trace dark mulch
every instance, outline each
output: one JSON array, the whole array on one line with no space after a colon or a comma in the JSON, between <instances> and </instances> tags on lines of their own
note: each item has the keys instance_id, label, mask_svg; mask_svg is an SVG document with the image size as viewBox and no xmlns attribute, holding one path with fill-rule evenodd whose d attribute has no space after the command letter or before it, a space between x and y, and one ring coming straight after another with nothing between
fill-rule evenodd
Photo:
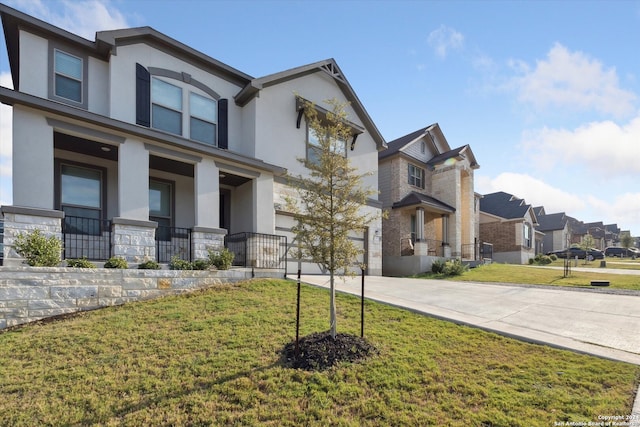
<instances>
[{"instance_id":1,"label":"dark mulch","mask_svg":"<svg viewBox=\"0 0 640 427\"><path fill-rule=\"evenodd\" d=\"M378 353L376 348L365 339L358 336L342 333L338 333L333 340L328 330L327 332L314 333L299 339L298 354L296 358L296 348L295 341L286 344L283 350L283 356L285 364L290 367L312 371L320 371L325 370L341 362L356 362Z\"/></svg>"}]
</instances>

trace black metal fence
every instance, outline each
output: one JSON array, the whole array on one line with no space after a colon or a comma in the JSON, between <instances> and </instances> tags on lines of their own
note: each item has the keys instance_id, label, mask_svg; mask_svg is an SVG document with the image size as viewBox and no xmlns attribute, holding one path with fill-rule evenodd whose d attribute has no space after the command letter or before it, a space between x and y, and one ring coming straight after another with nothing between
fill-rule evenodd
<instances>
[{"instance_id":1,"label":"black metal fence","mask_svg":"<svg viewBox=\"0 0 640 427\"><path fill-rule=\"evenodd\" d=\"M188 228L157 226L155 237L156 243L156 261L160 263L169 263L174 256L187 261L192 261L191 238L192 230Z\"/></svg>"},{"instance_id":2,"label":"black metal fence","mask_svg":"<svg viewBox=\"0 0 640 427\"><path fill-rule=\"evenodd\" d=\"M233 265L243 267L251 267L267 269L284 269L286 275L286 266L287 240L286 236L274 235L248 232L244 232L225 236L225 247L235 254Z\"/></svg>"},{"instance_id":3,"label":"black metal fence","mask_svg":"<svg viewBox=\"0 0 640 427\"><path fill-rule=\"evenodd\" d=\"M493 245L489 243L484 242L480 243L466 244L462 245L462 259L465 260L474 260L472 261L488 260L492 259L493 253Z\"/></svg>"},{"instance_id":4,"label":"black metal fence","mask_svg":"<svg viewBox=\"0 0 640 427\"><path fill-rule=\"evenodd\" d=\"M111 232L111 221L98 219L69 216L65 216L62 229L64 250L63 253L65 259L85 258L92 260L108 260L112 255Z\"/></svg>"},{"instance_id":5,"label":"black metal fence","mask_svg":"<svg viewBox=\"0 0 640 427\"><path fill-rule=\"evenodd\" d=\"M492 260L493 254L493 244L485 242L484 241L481 245L480 252L480 259L487 260Z\"/></svg>"}]
</instances>

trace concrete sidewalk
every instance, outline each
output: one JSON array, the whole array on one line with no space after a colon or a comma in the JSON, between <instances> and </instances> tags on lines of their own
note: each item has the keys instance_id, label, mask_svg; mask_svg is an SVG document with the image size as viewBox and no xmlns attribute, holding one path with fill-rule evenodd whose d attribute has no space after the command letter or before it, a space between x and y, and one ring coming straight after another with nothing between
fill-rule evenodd
<instances>
[{"instance_id":1,"label":"concrete sidewalk","mask_svg":"<svg viewBox=\"0 0 640 427\"><path fill-rule=\"evenodd\" d=\"M405 308L434 317L472 326L530 342L571 350L596 356L640 365L640 295L623 295L584 291L579 291L553 287L538 287L385 277L377 276L365 276L365 298ZM361 291L361 277L349 278L336 278L335 284L338 291L359 295ZM301 277L302 282L322 287L329 287L329 277L320 275L306 275ZM640 427L640 390L635 398L630 427ZM290 279L297 280L296 276L290 275Z\"/></svg>"}]
</instances>

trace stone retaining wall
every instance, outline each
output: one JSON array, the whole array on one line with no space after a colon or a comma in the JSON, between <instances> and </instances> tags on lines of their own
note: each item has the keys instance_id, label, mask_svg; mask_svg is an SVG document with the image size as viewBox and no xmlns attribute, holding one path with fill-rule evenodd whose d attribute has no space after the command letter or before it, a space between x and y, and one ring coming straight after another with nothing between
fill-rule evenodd
<instances>
[{"instance_id":1,"label":"stone retaining wall","mask_svg":"<svg viewBox=\"0 0 640 427\"><path fill-rule=\"evenodd\" d=\"M225 283L231 283L248 279L252 277L282 277L284 272L277 270L234 269L221 271L196 271L113 269L95 268L97 269L26 267L0 267L0 330L53 316L110 306L205 288Z\"/></svg>"}]
</instances>

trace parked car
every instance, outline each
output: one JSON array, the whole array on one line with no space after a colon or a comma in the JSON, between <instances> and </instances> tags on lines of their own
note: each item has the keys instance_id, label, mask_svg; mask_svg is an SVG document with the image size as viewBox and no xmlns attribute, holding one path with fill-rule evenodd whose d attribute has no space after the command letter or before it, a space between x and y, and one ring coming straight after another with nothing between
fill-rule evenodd
<instances>
[{"instance_id":1,"label":"parked car","mask_svg":"<svg viewBox=\"0 0 640 427\"><path fill-rule=\"evenodd\" d=\"M559 258L573 258L577 257L580 259L585 259L588 255L593 259L604 259L604 253L596 248L590 248L587 252L583 249L576 247L571 247L566 249L558 251L549 252L547 255L555 254Z\"/></svg>"},{"instance_id":2,"label":"parked car","mask_svg":"<svg viewBox=\"0 0 640 427\"><path fill-rule=\"evenodd\" d=\"M619 258L628 257L640 257L640 252L637 248L633 248L611 247L607 247L604 252L606 256L613 257L621 257Z\"/></svg>"}]
</instances>

